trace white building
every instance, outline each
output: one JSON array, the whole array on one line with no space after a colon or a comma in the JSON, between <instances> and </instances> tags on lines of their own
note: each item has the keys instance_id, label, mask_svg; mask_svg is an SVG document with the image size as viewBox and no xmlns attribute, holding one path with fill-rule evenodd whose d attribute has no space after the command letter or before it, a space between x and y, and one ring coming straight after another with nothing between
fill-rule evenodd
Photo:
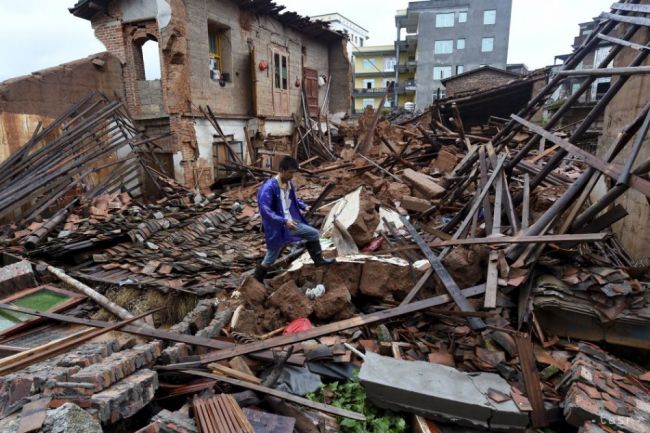
<instances>
[{"instance_id":1,"label":"white building","mask_svg":"<svg viewBox=\"0 0 650 433\"><path fill-rule=\"evenodd\" d=\"M338 13L329 13L310 17L313 20L318 20L329 23L331 29L335 31L341 31L346 32L349 36L349 40L347 48L349 58L352 58L352 52L358 48L364 46L364 42L369 38L367 30L354 22Z\"/></svg>"}]
</instances>

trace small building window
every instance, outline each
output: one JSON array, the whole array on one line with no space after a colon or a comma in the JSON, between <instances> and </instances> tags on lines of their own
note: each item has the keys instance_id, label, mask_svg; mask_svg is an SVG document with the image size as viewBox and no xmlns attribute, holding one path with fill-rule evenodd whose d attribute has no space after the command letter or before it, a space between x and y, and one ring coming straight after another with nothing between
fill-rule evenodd
<instances>
[{"instance_id":1,"label":"small building window","mask_svg":"<svg viewBox=\"0 0 650 433\"><path fill-rule=\"evenodd\" d=\"M395 70L396 61L396 57L389 57L384 59L384 71L387 72L391 72Z\"/></svg>"},{"instance_id":2,"label":"small building window","mask_svg":"<svg viewBox=\"0 0 650 433\"><path fill-rule=\"evenodd\" d=\"M456 48L459 50L461 50L465 49L466 40L464 38L462 39L458 39L456 44Z\"/></svg>"},{"instance_id":3,"label":"small building window","mask_svg":"<svg viewBox=\"0 0 650 433\"><path fill-rule=\"evenodd\" d=\"M433 68L433 79L436 80L441 80L450 77L452 74L452 67L450 66L437 66Z\"/></svg>"},{"instance_id":4,"label":"small building window","mask_svg":"<svg viewBox=\"0 0 650 433\"><path fill-rule=\"evenodd\" d=\"M363 82L363 88L366 89L370 89L374 88L374 79L364 79Z\"/></svg>"},{"instance_id":5,"label":"small building window","mask_svg":"<svg viewBox=\"0 0 650 433\"><path fill-rule=\"evenodd\" d=\"M229 82L229 73L231 68L229 28L219 24L208 22L209 53L209 60L210 78L214 80L219 80L223 79Z\"/></svg>"},{"instance_id":6,"label":"small building window","mask_svg":"<svg viewBox=\"0 0 650 433\"><path fill-rule=\"evenodd\" d=\"M274 89L288 90L288 65L287 56L276 52L274 55Z\"/></svg>"},{"instance_id":7,"label":"small building window","mask_svg":"<svg viewBox=\"0 0 650 433\"><path fill-rule=\"evenodd\" d=\"M439 40L434 42L434 54L449 54L453 52L453 40Z\"/></svg>"},{"instance_id":8,"label":"small building window","mask_svg":"<svg viewBox=\"0 0 650 433\"><path fill-rule=\"evenodd\" d=\"M486 38L482 38L482 42L481 49L482 52L492 52L494 48L494 38L492 37L488 37Z\"/></svg>"},{"instance_id":9,"label":"small building window","mask_svg":"<svg viewBox=\"0 0 650 433\"><path fill-rule=\"evenodd\" d=\"M459 75L463 73L464 71L464 65L457 65L456 68L456 74Z\"/></svg>"},{"instance_id":10,"label":"small building window","mask_svg":"<svg viewBox=\"0 0 650 433\"><path fill-rule=\"evenodd\" d=\"M486 25L491 25L495 24L496 20L496 10L485 10L483 16L483 24Z\"/></svg>"},{"instance_id":11,"label":"small building window","mask_svg":"<svg viewBox=\"0 0 650 433\"><path fill-rule=\"evenodd\" d=\"M461 23L465 23L467 20L467 12L459 12L458 15L458 22Z\"/></svg>"},{"instance_id":12,"label":"small building window","mask_svg":"<svg viewBox=\"0 0 650 433\"><path fill-rule=\"evenodd\" d=\"M375 71L376 69L375 65L372 59L363 59L363 69L366 71Z\"/></svg>"},{"instance_id":13,"label":"small building window","mask_svg":"<svg viewBox=\"0 0 650 433\"><path fill-rule=\"evenodd\" d=\"M434 90L433 95L433 100L435 100L442 99L446 97L446 89L441 88L437 88L439 89Z\"/></svg>"},{"instance_id":14,"label":"small building window","mask_svg":"<svg viewBox=\"0 0 650 433\"><path fill-rule=\"evenodd\" d=\"M362 101L363 109L364 109L368 106L370 106L374 108L375 100L374 98L364 98Z\"/></svg>"},{"instance_id":15,"label":"small building window","mask_svg":"<svg viewBox=\"0 0 650 433\"><path fill-rule=\"evenodd\" d=\"M436 26L437 28L448 27L452 27L454 26L454 22L455 14L453 13L445 13L443 14L437 14L436 17Z\"/></svg>"}]
</instances>

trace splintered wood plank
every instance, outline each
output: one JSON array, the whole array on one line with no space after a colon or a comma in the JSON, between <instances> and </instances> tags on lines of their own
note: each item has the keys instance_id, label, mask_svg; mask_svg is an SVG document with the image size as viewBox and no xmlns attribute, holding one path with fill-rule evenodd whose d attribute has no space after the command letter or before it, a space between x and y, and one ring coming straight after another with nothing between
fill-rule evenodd
<instances>
[{"instance_id":1,"label":"splintered wood plank","mask_svg":"<svg viewBox=\"0 0 650 433\"><path fill-rule=\"evenodd\" d=\"M533 345L528 334L514 333L514 337L520 364L523 374L527 397L531 405L532 409L531 419L533 427L543 427L547 425L545 417L544 403L539 376L534 357Z\"/></svg>"},{"instance_id":2,"label":"splintered wood plank","mask_svg":"<svg viewBox=\"0 0 650 433\"><path fill-rule=\"evenodd\" d=\"M469 303L452 277L442 263L442 262L433 252L411 223L403 216L399 216L402 222L413 239L417 244L431 265L432 268L442 282L450 296L462 311L467 312L471 312L475 311L474 307ZM477 330L484 329L486 325L480 318L474 317L468 317L467 320L472 329ZM476 200L478 205L481 199Z\"/></svg>"}]
</instances>

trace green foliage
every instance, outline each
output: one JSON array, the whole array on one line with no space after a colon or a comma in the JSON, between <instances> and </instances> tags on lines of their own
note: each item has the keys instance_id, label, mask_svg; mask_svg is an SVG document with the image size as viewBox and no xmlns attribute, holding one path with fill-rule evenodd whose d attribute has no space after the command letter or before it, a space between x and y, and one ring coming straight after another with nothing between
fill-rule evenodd
<instances>
[{"instance_id":1,"label":"green foliage","mask_svg":"<svg viewBox=\"0 0 650 433\"><path fill-rule=\"evenodd\" d=\"M318 392L306 395L311 400L326 403L340 408L362 413L367 417L366 421L360 421L344 418L340 420L341 433L402 433L406 431L406 423L403 418L396 415L389 411L385 411L376 407L367 399L365 391L359 381L356 372L352 380L345 382L334 382L328 385L324 385Z\"/></svg>"}]
</instances>

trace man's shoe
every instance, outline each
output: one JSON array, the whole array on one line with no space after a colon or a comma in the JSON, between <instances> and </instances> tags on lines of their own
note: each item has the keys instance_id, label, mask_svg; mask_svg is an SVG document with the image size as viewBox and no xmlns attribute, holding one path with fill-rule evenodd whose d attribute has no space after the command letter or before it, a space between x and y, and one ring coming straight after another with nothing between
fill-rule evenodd
<instances>
[{"instance_id":1,"label":"man's shoe","mask_svg":"<svg viewBox=\"0 0 650 433\"><path fill-rule=\"evenodd\" d=\"M333 259L328 259L323 257L320 242L316 240L317 241L307 241L306 246L308 252L316 267L335 264L337 260Z\"/></svg>"},{"instance_id":2,"label":"man's shoe","mask_svg":"<svg viewBox=\"0 0 650 433\"><path fill-rule=\"evenodd\" d=\"M255 269L254 274L254 278L259 282L263 284L264 283L264 279L267 273L268 273L268 269L264 266L262 264L258 264Z\"/></svg>"}]
</instances>

